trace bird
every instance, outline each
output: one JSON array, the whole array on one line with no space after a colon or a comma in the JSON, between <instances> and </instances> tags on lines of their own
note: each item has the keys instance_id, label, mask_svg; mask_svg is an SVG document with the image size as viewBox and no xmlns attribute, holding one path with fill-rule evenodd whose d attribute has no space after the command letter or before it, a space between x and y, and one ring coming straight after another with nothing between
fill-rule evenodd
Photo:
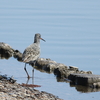
<instances>
[{"instance_id":1,"label":"bird","mask_svg":"<svg viewBox=\"0 0 100 100\"><path fill-rule=\"evenodd\" d=\"M33 43L27 47L24 51L22 55L22 60L25 64L25 65L24 69L26 73L28 78L30 78L29 74L28 73L26 68L26 64L29 63L29 64L32 63L35 65L36 62L40 55L40 39L44 41L45 41L42 37L41 39L41 34L40 33L36 33L34 37L34 43ZM34 70L34 69L33 68L33 70Z\"/></svg>"}]
</instances>

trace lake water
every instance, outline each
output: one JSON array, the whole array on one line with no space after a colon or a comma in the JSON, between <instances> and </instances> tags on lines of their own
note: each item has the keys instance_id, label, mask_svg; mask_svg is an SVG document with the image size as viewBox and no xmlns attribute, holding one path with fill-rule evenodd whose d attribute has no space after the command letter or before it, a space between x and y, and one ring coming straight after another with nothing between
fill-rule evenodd
<instances>
[{"instance_id":1,"label":"lake water","mask_svg":"<svg viewBox=\"0 0 100 100\"><path fill-rule=\"evenodd\" d=\"M74 66L79 67L80 70L88 71L92 71L95 74L100 74L100 1L98 0L83 0L69 0L71 1L65 0L49 0L51 1L43 0L1 0L0 3L0 42L4 42L9 44L12 48L17 49L22 52L23 52L26 47L32 43L33 43L34 34L37 33L41 33L42 37L42 38L46 40L46 42L41 41L41 57L45 58L49 58L59 63L62 63L68 66L70 65ZM100 96L100 92L96 92L82 93L77 91L75 87L71 87L69 83L63 82L57 82L56 77L52 74L43 73L37 70L35 70L34 80L34 84L41 85L41 87L39 88L35 88L41 91L45 91L53 94L65 100L97 100ZM7 60L5 59L1 59L0 62L0 72L3 74L7 74L8 76L12 76L16 79L18 83L26 83L27 80L25 71L24 70L24 63L20 62L13 58L11 58ZM28 65L27 68L30 75L31 73L32 67ZM29 84L31 84L31 80L30 79Z\"/></svg>"}]
</instances>

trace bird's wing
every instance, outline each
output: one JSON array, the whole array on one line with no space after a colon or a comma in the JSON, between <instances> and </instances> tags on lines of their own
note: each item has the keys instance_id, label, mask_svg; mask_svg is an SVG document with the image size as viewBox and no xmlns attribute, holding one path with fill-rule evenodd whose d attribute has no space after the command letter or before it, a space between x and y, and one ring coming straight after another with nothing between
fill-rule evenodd
<instances>
[{"instance_id":1,"label":"bird's wing","mask_svg":"<svg viewBox=\"0 0 100 100\"><path fill-rule=\"evenodd\" d=\"M38 48L33 48L35 47L31 48L33 47L29 47L28 48L27 47L23 53L23 54L22 58L23 62L28 62L32 61L37 60L40 54L40 49Z\"/></svg>"}]
</instances>

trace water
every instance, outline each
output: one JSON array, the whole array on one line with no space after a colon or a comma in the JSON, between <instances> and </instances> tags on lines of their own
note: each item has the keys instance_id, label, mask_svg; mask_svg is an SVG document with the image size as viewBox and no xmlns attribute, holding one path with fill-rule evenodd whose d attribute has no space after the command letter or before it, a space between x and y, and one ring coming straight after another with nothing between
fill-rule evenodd
<instances>
[{"instance_id":1,"label":"water","mask_svg":"<svg viewBox=\"0 0 100 100\"><path fill-rule=\"evenodd\" d=\"M42 37L47 41L45 42L41 41L41 57L45 58L49 58L63 64L68 65L66 66L72 65L77 67L81 70L88 71L93 71L94 74L100 74L99 69L100 71L100 32L100 1L98 0L87 0L83 1L78 0L74 1L70 0L71 1L62 0L64 1L56 0L49 0L51 1L41 0L43 1L37 0L38 1L33 0L27 1L29 0L16 0L18 1L12 0L2 0L4 1L0 1L0 42L4 42L9 44L10 45L15 49L17 49L23 52L25 48L33 42L33 37L35 33L41 33ZM57 82L56 77L52 74L43 73L37 70L35 70L35 79L34 77L35 84L41 85L41 88L37 88L37 89L42 91L46 91L60 97L61 98L65 100L76 100L74 99L81 100L96 100L99 98L100 92L82 93L78 92L75 88L76 87L70 87L69 83L63 82ZM17 78L17 82L22 83L26 83L27 79L26 77L26 73L24 71L24 63L19 62L15 59L13 58L9 58L11 59L5 60L6 59L0 60L0 71L2 74L6 74L10 76L12 76L13 75L16 80ZM27 68L31 75L31 71L32 67L28 65ZM28 82L31 83L31 80Z\"/></svg>"}]
</instances>

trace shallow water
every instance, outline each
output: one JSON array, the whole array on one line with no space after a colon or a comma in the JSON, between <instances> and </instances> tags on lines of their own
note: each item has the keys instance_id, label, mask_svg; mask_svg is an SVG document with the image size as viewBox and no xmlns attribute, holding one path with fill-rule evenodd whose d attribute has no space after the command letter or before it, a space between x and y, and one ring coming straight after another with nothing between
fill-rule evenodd
<instances>
[{"instance_id":1,"label":"shallow water","mask_svg":"<svg viewBox=\"0 0 100 100\"><path fill-rule=\"evenodd\" d=\"M16 0L18 1L12 0L8 0L10 1L4 0L6 1L0 1L0 42L4 42L7 43L15 49L17 49L23 52L25 48L33 42L34 34L38 32L39 33L41 33L42 37L47 41L45 42L41 41L41 57L45 58L49 58L56 61L57 62L62 63L68 66L70 65L74 66L79 67L80 70L88 71L92 71L95 74L100 74L99 70L100 70L100 33L100 2L99 0L93 1L95 0L88 1L90 0L82 1L79 0L75 1L70 0L70 1L63 0L63 1L58 0L52 1L54 0L48 1L43 0L41 1L37 0L37 1L33 0L27 1L29 0ZM43 73L37 70L35 70L34 80L34 84L41 85L41 88L35 88L42 91L46 91L54 94L65 100L85 100L83 99L90 100L96 100L99 98L100 92L95 92L83 93L79 92L74 88L76 87L71 87L69 83L63 82L57 82L56 77L52 74ZM1 59L0 62L0 71L2 74L6 74L5 73L9 76L13 76L19 83L26 83L27 80L26 75L23 68L24 68L24 63L20 62L13 58L11 58L7 60L5 59ZM30 74L32 74L31 70L33 70L31 66L27 65L27 68ZM30 85L31 83L31 78L29 81Z\"/></svg>"}]
</instances>

